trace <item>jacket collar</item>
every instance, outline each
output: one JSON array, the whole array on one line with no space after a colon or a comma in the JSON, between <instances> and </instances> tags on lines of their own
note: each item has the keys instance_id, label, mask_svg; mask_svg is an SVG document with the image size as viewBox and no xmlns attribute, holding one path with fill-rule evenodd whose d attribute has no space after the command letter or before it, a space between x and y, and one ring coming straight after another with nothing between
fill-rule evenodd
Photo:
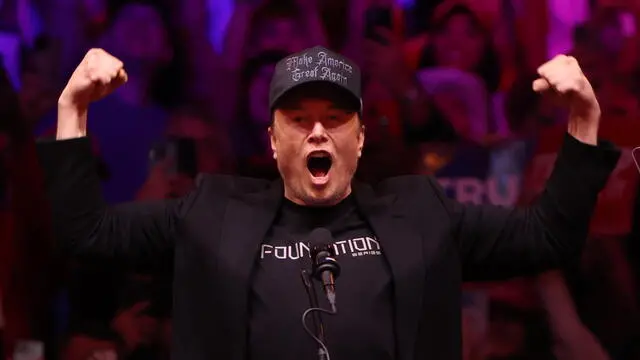
<instances>
[{"instance_id":1,"label":"jacket collar","mask_svg":"<svg viewBox=\"0 0 640 360\"><path fill-rule=\"evenodd\" d=\"M408 218L404 212L406 207L399 203L396 195L392 193L376 193L370 185L358 183L353 187L359 209L380 242L385 258L390 268L393 280L396 348L398 359L405 360L413 359L420 317L423 292L422 291L425 275L425 265L423 255L422 239L419 233L414 231Z\"/></svg>"}]
</instances>

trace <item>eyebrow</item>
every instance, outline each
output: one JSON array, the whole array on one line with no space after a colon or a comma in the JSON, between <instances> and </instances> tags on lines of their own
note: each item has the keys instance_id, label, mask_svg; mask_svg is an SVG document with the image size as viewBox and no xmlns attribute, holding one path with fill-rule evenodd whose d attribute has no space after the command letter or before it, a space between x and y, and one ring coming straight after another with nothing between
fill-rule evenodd
<instances>
[{"instance_id":1,"label":"eyebrow","mask_svg":"<svg viewBox=\"0 0 640 360\"><path fill-rule=\"evenodd\" d=\"M329 108L329 110L336 110L344 112L347 115L352 115L358 112L359 111L350 108L337 106L334 105Z\"/></svg>"}]
</instances>

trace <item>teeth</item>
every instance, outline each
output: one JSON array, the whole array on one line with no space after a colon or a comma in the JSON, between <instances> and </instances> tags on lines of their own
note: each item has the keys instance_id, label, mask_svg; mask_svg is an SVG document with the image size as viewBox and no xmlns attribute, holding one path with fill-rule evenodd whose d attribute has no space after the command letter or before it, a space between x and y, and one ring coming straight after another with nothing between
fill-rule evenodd
<instances>
[{"instance_id":1,"label":"teeth","mask_svg":"<svg viewBox=\"0 0 640 360\"><path fill-rule=\"evenodd\" d=\"M309 155L310 158L319 158L328 157L329 155L325 152L314 152Z\"/></svg>"}]
</instances>

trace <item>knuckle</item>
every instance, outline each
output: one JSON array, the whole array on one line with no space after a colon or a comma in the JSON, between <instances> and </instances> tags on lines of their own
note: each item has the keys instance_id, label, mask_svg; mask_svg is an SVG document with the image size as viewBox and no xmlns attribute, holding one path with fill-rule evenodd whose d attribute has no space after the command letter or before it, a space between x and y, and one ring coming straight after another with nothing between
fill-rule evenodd
<instances>
[{"instance_id":1,"label":"knuckle","mask_svg":"<svg viewBox=\"0 0 640 360\"><path fill-rule=\"evenodd\" d=\"M105 52L100 48L91 48L88 52L87 54L90 55L94 56L95 55L99 55Z\"/></svg>"},{"instance_id":2,"label":"knuckle","mask_svg":"<svg viewBox=\"0 0 640 360\"><path fill-rule=\"evenodd\" d=\"M94 78L96 77L99 71L98 70L96 67L96 66L89 64L91 65L88 65L86 72L89 77L93 79Z\"/></svg>"},{"instance_id":3,"label":"knuckle","mask_svg":"<svg viewBox=\"0 0 640 360\"><path fill-rule=\"evenodd\" d=\"M558 88L563 89L561 90L567 91L572 90L576 88L576 86L575 82L571 81L567 81L565 82L560 82L562 83L558 84Z\"/></svg>"},{"instance_id":4,"label":"knuckle","mask_svg":"<svg viewBox=\"0 0 640 360\"><path fill-rule=\"evenodd\" d=\"M86 59L83 63L88 72L94 69L96 65L93 57L90 57Z\"/></svg>"}]
</instances>

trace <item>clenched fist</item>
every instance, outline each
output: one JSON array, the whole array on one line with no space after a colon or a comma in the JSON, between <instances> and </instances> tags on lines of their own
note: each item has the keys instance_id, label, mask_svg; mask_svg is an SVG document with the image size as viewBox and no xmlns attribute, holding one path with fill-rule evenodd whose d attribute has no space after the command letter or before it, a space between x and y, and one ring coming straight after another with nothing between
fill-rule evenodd
<instances>
[{"instance_id":1,"label":"clenched fist","mask_svg":"<svg viewBox=\"0 0 640 360\"><path fill-rule=\"evenodd\" d=\"M87 53L70 78L59 99L58 106L58 119L57 140L86 136L86 126L87 110L90 103L98 100L108 95L127 81L127 76L122 62L102 49L91 49Z\"/></svg>"},{"instance_id":2,"label":"clenched fist","mask_svg":"<svg viewBox=\"0 0 640 360\"><path fill-rule=\"evenodd\" d=\"M96 101L106 96L112 92L118 87L127 81L127 75L124 69L124 65L120 60L101 49L91 49L87 53L82 61L75 70L62 93L61 99L71 104L79 106L88 106L91 102Z\"/></svg>"},{"instance_id":3,"label":"clenched fist","mask_svg":"<svg viewBox=\"0 0 640 360\"><path fill-rule=\"evenodd\" d=\"M558 55L538 68L537 70L539 77L532 84L534 91L541 93L551 93L559 98L570 109L569 133L582 142L593 144L597 144L597 133L600 116L600 108L592 86L583 73L577 61L574 57L563 55Z\"/></svg>"}]
</instances>

